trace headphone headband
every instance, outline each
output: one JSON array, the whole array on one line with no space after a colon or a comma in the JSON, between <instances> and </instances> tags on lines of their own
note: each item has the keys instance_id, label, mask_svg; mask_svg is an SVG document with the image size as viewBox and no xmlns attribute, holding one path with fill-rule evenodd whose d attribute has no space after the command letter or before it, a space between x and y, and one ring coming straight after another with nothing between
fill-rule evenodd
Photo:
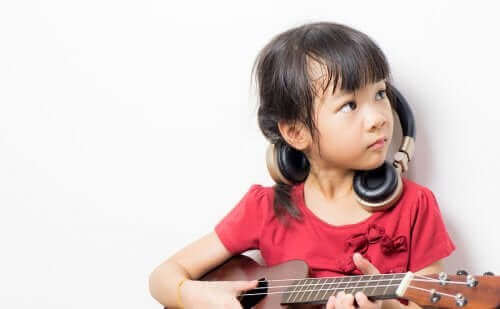
<instances>
[{"instance_id":1,"label":"headphone headband","mask_svg":"<svg viewBox=\"0 0 500 309\"><path fill-rule=\"evenodd\" d=\"M393 166L402 173L408 171L408 163L413 159L415 147L416 129L414 115L408 103L401 93L392 85L388 84L390 98L394 108L399 118L402 130L403 140L398 152L394 156Z\"/></svg>"}]
</instances>

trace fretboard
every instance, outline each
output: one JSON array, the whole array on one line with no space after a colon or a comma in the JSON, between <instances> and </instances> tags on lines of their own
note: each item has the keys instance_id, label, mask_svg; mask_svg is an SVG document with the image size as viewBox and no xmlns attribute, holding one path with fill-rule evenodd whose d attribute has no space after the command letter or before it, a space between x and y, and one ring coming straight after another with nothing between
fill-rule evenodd
<instances>
[{"instance_id":1,"label":"fretboard","mask_svg":"<svg viewBox=\"0 0 500 309\"><path fill-rule=\"evenodd\" d=\"M404 272L397 274L364 275L360 276L351 276L331 278L307 278L296 280L283 296L281 303L282 305L297 304L325 304L330 296L343 291L347 294L354 294L359 291L363 292L367 296L374 300L379 299L397 298L396 291L405 276Z\"/></svg>"}]
</instances>

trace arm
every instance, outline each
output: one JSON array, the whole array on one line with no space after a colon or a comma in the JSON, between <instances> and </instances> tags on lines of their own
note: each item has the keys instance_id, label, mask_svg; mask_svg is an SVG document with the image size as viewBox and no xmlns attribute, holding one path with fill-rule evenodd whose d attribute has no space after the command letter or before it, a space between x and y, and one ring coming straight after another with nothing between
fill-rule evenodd
<instances>
[{"instance_id":1,"label":"arm","mask_svg":"<svg viewBox=\"0 0 500 309\"><path fill-rule=\"evenodd\" d=\"M382 308L385 309L398 309L402 308L411 309L421 309L422 307L410 301L408 306L405 306L398 301L399 300L384 300L382 304ZM430 265L416 272L416 274L424 275L438 273L444 270L443 263L443 259L441 259Z\"/></svg>"},{"instance_id":2,"label":"arm","mask_svg":"<svg viewBox=\"0 0 500 309\"><path fill-rule=\"evenodd\" d=\"M149 280L149 287L151 295L162 305L168 307L177 307L177 286L180 281L185 278L192 279L197 279L207 272L231 257L231 253L227 250L219 239L215 232L213 231L180 250L157 267L151 274ZM189 283L188 279L182 286Z\"/></svg>"}]
</instances>

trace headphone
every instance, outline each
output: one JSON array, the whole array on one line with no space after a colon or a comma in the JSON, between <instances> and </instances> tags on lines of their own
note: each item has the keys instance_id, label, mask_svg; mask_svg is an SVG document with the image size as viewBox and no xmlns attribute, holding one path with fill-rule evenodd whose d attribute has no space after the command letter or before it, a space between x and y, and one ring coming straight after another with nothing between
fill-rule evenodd
<instances>
[{"instance_id":1,"label":"headphone","mask_svg":"<svg viewBox=\"0 0 500 309\"><path fill-rule=\"evenodd\" d=\"M380 166L371 170L356 170L353 180L353 187L357 201L368 211L379 211L384 210L394 205L399 199L403 191L403 182L400 175L408 170L408 164L413 158L415 146L415 122L412 110L406 100L397 89L389 84L387 84L387 94L399 118L403 135L403 139L398 152L394 154L394 160L392 164L386 161ZM282 140L280 140L274 144L270 144L266 152L266 160L268 171L275 182L290 185L302 182L307 178L310 168L309 162L305 155L300 151L295 149Z\"/></svg>"}]
</instances>

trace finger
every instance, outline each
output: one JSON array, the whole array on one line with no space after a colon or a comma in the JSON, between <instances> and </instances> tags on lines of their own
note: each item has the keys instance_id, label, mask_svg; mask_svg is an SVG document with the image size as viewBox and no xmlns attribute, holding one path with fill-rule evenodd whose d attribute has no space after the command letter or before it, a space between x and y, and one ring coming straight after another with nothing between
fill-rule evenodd
<instances>
[{"instance_id":1,"label":"finger","mask_svg":"<svg viewBox=\"0 0 500 309\"><path fill-rule=\"evenodd\" d=\"M334 307L338 309L342 309L343 308L342 305L342 300L345 294L343 293L345 292L342 292L338 293L334 301Z\"/></svg>"},{"instance_id":2,"label":"finger","mask_svg":"<svg viewBox=\"0 0 500 309\"><path fill-rule=\"evenodd\" d=\"M359 253L355 252L353 256L353 260L358 269L364 274L378 274L380 273L378 269L365 258Z\"/></svg>"},{"instance_id":3,"label":"finger","mask_svg":"<svg viewBox=\"0 0 500 309\"><path fill-rule=\"evenodd\" d=\"M341 292L337 293L336 298L340 300L344 298L345 294L346 295L344 291L339 291Z\"/></svg>"},{"instance_id":4,"label":"finger","mask_svg":"<svg viewBox=\"0 0 500 309\"><path fill-rule=\"evenodd\" d=\"M335 308L340 309L354 309L353 303L354 301L354 296L353 298L352 294L346 294L344 293L346 292L342 291L337 294L337 295L335 303Z\"/></svg>"},{"instance_id":5,"label":"finger","mask_svg":"<svg viewBox=\"0 0 500 309\"><path fill-rule=\"evenodd\" d=\"M377 307L375 303L369 300L367 296L363 293L362 292L358 292L355 294L355 298L360 308L375 308Z\"/></svg>"},{"instance_id":6,"label":"finger","mask_svg":"<svg viewBox=\"0 0 500 309\"><path fill-rule=\"evenodd\" d=\"M332 296L330 296L327 302L325 309L333 309L335 308L335 304L336 298L333 294Z\"/></svg>"},{"instance_id":7,"label":"finger","mask_svg":"<svg viewBox=\"0 0 500 309\"><path fill-rule=\"evenodd\" d=\"M351 294L346 294L341 301L342 307L343 308L354 308L354 296Z\"/></svg>"}]
</instances>

